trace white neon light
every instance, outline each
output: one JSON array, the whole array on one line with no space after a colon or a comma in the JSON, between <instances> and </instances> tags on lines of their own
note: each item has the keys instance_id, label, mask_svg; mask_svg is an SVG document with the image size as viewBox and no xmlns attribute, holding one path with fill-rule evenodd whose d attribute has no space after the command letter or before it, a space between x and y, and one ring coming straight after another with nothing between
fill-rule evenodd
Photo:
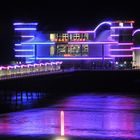
<instances>
[{"instance_id":1,"label":"white neon light","mask_svg":"<svg viewBox=\"0 0 140 140\"><path fill-rule=\"evenodd\" d=\"M15 46L21 46L21 44L15 44Z\"/></svg>"},{"instance_id":2,"label":"white neon light","mask_svg":"<svg viewBox=\"0 0 140 140\"><path fill-rule=\"evenodd\" d=\"M26 51L31 52L35 50L32 49L15 49L16 52L28 52Z\"/></svg>"},{"instance_id":3,"label":"white neon light","mask_svg":"<svg viewBox=\"0 0 140 140\"><path fill-rule=\"evenodd\" d=\"M132 29L134 27L130 26L122 26L124 27L118 26L114 26L110 28L113 29Z\"/></svg>"},{"instance_id":4,"label":"white neon light","mask_svg":"<svg viewBox=\"0 0 140 140\"><path fill-rule=\"evenodd\" d=\"M20 37L25 38L34 38L36 36L29 36L25 35L27 36L23 35Z\"/></svg>"},{"instance_id":5,"label":"white neon light","mask_svg":"<svg viewBox=\"0 0 140 140\"><path fill-rule=\"evenodd\" d=\"M106 22L101 22L94 30L95 33L99 27L105 24L107 24L111 26L112 24L112 22L110 21L104 21Z\"/></svg>"},{"instance_id":6,"label":"white neon light","mask_svg":"<svg viewBox=\"0 0 140 140\"><path fill-rule=\"evenodd\" d=\"M38 25L38 23L15 23L12 25Z\"/></svg>"},{"instance_id":7,"label":"white neon light","mask_svg":"<svg viewBox=\"0 0 140 140\"><path fill-rule=\"evenodd\" d=\"M114 37L118 37L120 35L118 34L112 34L109 36Z\"/></svg>"},{"instance_id":8,"label":"white neon light","mask_svg":"<svg viewBox=\"0 0 140 140\"><path fill-rule=\"evenodd\" d=\"M38 30L35 28L15 28L15 30Z\"/></svg>"},{"instance_id":9,"label":"white neon light","mask_svg":"<svg viewBox=\"0 0 140 140\"><path fill-rule=\"evenodd\" d=\"M138 29L134 31L132 35L133 36L138 32L140 32L140 29Z\"/></svg>"}]
</instances>

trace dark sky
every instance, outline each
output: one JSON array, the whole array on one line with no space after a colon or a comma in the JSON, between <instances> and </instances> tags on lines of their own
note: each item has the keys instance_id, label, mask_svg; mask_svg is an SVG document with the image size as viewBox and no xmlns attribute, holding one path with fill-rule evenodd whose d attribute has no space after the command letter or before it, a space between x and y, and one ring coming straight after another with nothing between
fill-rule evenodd
<instances>
[{"instance_id":1,"label":"dark sky","mask_svg":"<svg viewBox=\"0 0 140 140\"><path fill-rule=\"evenodd\" d=\"M140 10L139 5L140 7L138 0L132 0L134 1L126 0L67 0L63 1L59 0L1 0L0 9L0 39L1 43L0 48L0 64L9 63L13 58L12 39L13 41L14 32L12 24L15 21L38 21L40 24L40 28L43 29L50 30L48 31L55 30L66 30L72 28L87 29L91 29L93 28L102 21L107 20L136 20L135 26L140 28Z\"/></svg>"}]
</instances>

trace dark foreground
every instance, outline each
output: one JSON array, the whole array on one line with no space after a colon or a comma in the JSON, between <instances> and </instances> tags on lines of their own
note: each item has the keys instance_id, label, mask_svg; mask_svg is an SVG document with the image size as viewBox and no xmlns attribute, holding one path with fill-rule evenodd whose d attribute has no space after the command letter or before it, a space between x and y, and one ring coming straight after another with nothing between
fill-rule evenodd
<instances>
[{"instance_id":1,"label":"dark foreground","mask_svg":"<svg viewBox=\"0 0 140 140\"><path fill-rule=\"evenodd\" d=\"M39 108L25 110L23 109L17 112L6 113L0 114L0 140L61 140L140 140L140 96L138 96L133 92L123 95L123 92L116 93L106 92L95 92L89 93L87 92L79 94L73 92L71 96L61 95L60 97L56 96L46 97L43 102L43 106L37 107ZM58 138L60 135L60 113L62 109L65 115L65 119L64 123L65 129L65 138ZM27 105L30 100L26 100L26 97L21 103Z\"/></svg>"}]
</instances>

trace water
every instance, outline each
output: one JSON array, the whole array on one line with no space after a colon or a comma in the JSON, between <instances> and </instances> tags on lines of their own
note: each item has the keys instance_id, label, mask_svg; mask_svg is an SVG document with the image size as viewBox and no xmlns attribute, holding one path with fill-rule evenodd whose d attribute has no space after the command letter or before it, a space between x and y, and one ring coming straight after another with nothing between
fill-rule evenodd
<instances>
[{"instance_id":1,"label":"water","mask_svg":"<svg viewBox=\"0 0 140 140\"><path fill-rule=\"evenodd\" d=\"M19 111L20 112L5 113L0 115L0 135L3 136L37 136L39 138L46 138L49 136L60 136L60 111L64 109L65 119L65 136L72 139L76 138L81 139L109 139L113 140L124 139L140 139L140 97L131 96L125 95L123 97L123 92L116 95L109 93L86 93L73 96L69 96L64 98L52 97L46 100L46 102L42 108L37 108ZM47 102L49 100L53 100L53 103L49 104L49 106Z\"/></svg>"}]
</instances>

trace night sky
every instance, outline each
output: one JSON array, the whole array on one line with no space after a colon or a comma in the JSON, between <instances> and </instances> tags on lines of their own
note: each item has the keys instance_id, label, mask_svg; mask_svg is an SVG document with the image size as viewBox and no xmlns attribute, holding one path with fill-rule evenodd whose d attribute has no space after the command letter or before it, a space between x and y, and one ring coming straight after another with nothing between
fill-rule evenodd
<instances>
[{"instance_id":1,"label":"night sky","mask_svg":"<svg viewBox=\"0 0 140 140\"><path fill-rule=\"evenodd\" d=\"M0 64L7 64L14 60L13 47L13 42L14 32L12 24L15 21L36 21L40 23L39 28L41 29L39 30L58 31L65 30L73 28L76 29L91 29L93 28L102 21L107 20L134 20L136 21L135 25L136 27L140 27L140 6L138 0L132 0L134 1L126 0L77 0L67 0L63 1L59 0L1 0L0 9L0 60Z\"/></svg>"}]
</instances>

